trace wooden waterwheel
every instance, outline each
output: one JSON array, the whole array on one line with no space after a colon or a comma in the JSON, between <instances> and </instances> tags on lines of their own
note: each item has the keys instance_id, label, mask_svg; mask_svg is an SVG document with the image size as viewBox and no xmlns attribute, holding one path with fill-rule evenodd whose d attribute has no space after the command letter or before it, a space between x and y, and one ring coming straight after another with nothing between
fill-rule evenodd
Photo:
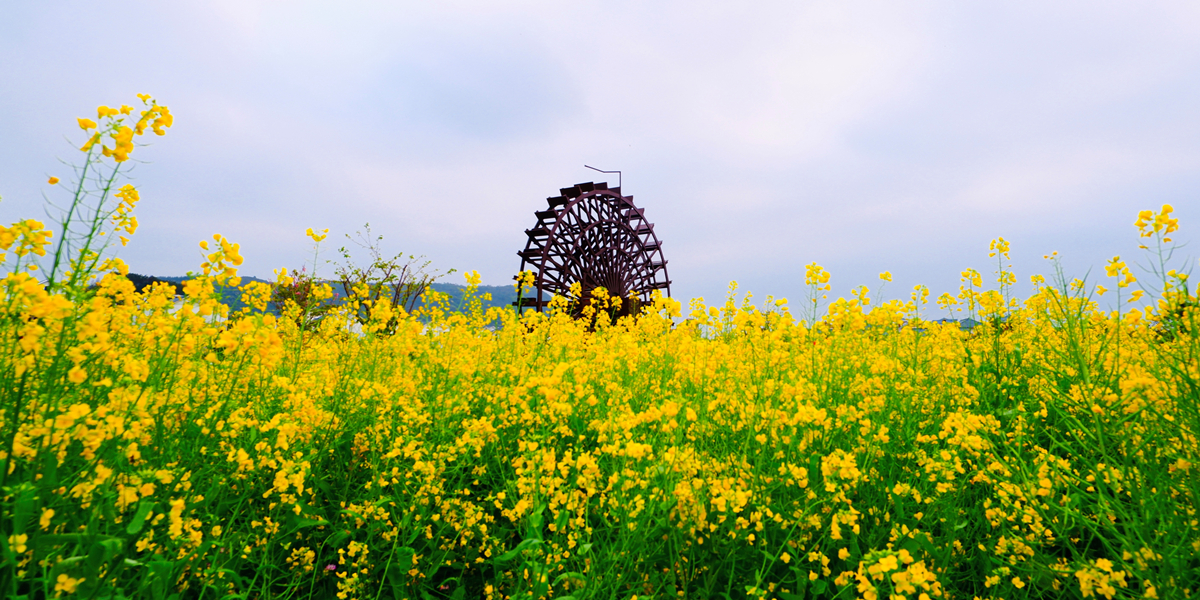
<instances>
[{"instance_id":1,"label":"wooden waterwheel","mask_svg":"<svg viewBox=\"0 0 1200 600\"><path fill-rule=\"evenodd\" d=\"M573 283L580 283L582 305L586 305L599 289L604 287L608 296L621 298L617 316L634 314L650 301L654 290L663 290L664 295L670 296L670 284L660 242L654 231L654 225L646 221L643 210L634 205L632 196L622 196L620 187L609 188L605 182L588 182L560 189L560 195L547 199L548 208L534 213L537 221L534 227L525 231L528 240L524 249L517 253L521 258L521 271L531 271L534 276L532 287L526 291L533 296L519 298L515 305L542 311L553 296L567 296Z\"/></svg>"}]
</instances>

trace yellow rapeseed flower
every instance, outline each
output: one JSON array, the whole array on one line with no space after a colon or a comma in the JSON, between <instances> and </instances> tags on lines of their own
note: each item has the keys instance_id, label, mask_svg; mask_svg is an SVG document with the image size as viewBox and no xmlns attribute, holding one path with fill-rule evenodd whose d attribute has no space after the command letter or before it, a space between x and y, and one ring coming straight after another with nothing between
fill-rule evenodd
<instances>
[{"instance_id":1,"label":"yellow rapeseed flower","mask_svg":"<svg viewBox=\"0 0 1200 600\"><path fill-rule=\"evenodd\" d=\"M89 152L100 139L102 134L96 133L79 149L84 152Z\"/></svg>"},{"instance_id":2,"label":"yellow rapeseed flower","mask_svg":"<svg viewBox=\"0 0 1200 600\"><path fill-rule=\"evenodd\" d=\"M68 370L68 380L75 384L81 383L87 379L87 371L77 365Z\"/></svg>"},{"instance_id":3,"label":"yellow rapeseed flower","mask_svg":"<svg viewBox=\"0 0 1200 600\"><path fill-rule=\"evenodd\" d=\"M57 576L54 588L56 595L67 594L73 594L79 585L84 582L87 578L81 578L77 579L70 576L65 573L61 573Z\"/></svg>"}]
</instances>

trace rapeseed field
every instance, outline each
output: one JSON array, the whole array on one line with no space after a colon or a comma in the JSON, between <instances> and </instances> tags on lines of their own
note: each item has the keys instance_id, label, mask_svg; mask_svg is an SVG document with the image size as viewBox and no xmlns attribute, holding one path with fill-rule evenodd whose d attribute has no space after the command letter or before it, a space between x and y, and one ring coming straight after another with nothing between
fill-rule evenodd
<instances>
[{"instance_id":1,"label":"rapeseed field","mask_svg":"<svg viewBox=\"0 0 1200 600\"><path fill-rule=\"evenodd\" d=\"M1200 442L1200 315L1186 275L1168 263L1178 225L1169 206L1139 214L1130 235L1141 235L1153 270L1139 280L1119 257L1109 262L1102 285L1068 278L1051 255L1029 298L1016 298L1007 241L992 242L993 274L964 270L961 289L933 301L979 323L972 329L930 321L930 290L919 285L908 300L876 301L867 288L824 305L831 275L815 263L807 271L808 296L795 311L774 298L760 306L730 298L715 306L659 298L639 317L612 320L600 299L580 312L561 298L549 314L436 305L414 315L361 293L314 322L294 303L279 316L264 311L273 287L253 282L242 289L248 309L234 313L218 301L218 287L238 285L239 245L219 235L201 244L207 257L178 309L167 286L136 292L107 248L134 235L139 192L120 178L138 135L171 127L171 112L146 95L141 107L99 108L98 122L82 118L84 164L60 184L72 199L57 230L28 219L0 229L5 274L0 283L0 512L0 584L6 597L546 599L745 598L1176 598L1200 592ZM326 233L308 230L315 245Z\"/></svg>"}]
</instances>

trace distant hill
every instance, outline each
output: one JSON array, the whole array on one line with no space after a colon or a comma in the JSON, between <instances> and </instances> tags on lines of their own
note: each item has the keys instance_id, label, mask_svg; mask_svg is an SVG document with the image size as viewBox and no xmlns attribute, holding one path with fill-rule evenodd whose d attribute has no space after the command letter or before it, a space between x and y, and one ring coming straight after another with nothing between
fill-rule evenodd
<instances>
[{"instance_id":1,"label":"distant hill","mask_svg":"<svg viewBox=\"0 0 1200 600\"><path fill-rule=\"evenodd\" d=\"M511 286L479 286L476 292L476 297L483 298L485 294L490 294L492 300L481 302L485 311L490 307L511 308L517 297L515 288ZM463 297L466 291L466 287L458 284L442 283L435 283L430 286L436 291L450 295L450 307L460 307L463 303ZM419 301L418 306L423 305L423 301Z\"/></svg>"},{"instance_id":2,"label":"distant hill","mask_svg":"<svg viewBox=\"0 0 1200 600\"><path fill-rule=\"evenodd\" d=\"M241 301L241 291L235 287L227 286L222 286L217 289L221 294L223 303L230 307L231 310L235 311L246 307L246 304ZM173 283L178 286L178 294L182 295L182 283L191 278L187 276L162 276L154 278ZM241 279L241 286L255 281L266 283L271 283L264 279L253 277L243 277Z\"/></svg>"},{"instance_id":3,"label":"distant hill","mask_svg":"<svg viewBox=\"0 0 1200 600\"><path fill-rule=\"evenodd\" d=\"M183 295L183 287L181 281L175 281L170 278L161 278L152 276L148 276L134 273L131 273L126 276L134 285L137 292L141 292L146 288L155 283L166 283L170 285L174 288L174 295Z\"/></svg>"},{"instance_id":4,"label":"distant hill","mask_svg":"<svg viewBox=\"0 0 1200 600\"><path fill-rule=\"evenodd\" d=\"M517 297L513 286L478 286L476 297L483 298L485 294L491 294L491 300L481 303L485 311L490 307L511 308ZM176 294L182 295L182 284L190 278L186 276L150 276L131 274L128 277L139 291L154 282L166 282L176 287ZM431 287L437 292L450 295L449 306L453 309L464 309L463 300L467 286L449 283L434 283ZM223 287L218 290L222 295L222 301L234 311L245 307L240 298L241 292L237 288ZM345 294L340 282L327 281L338 294ZM254 281L272 283L264 279L252 277L242 277L242 285ZM424 305L423 299L415 304L418 308ZM271 312L277 312L272 305Z\"/></svg>"}]
</instances>

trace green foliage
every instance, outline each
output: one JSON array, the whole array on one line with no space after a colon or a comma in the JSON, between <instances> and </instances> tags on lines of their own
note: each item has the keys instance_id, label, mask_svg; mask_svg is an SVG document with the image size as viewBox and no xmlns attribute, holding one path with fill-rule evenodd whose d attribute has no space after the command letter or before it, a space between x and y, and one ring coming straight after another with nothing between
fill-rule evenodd
<instances>
[{"instance_id":1,"label":"green foliage","mask_svg":"<svg viewBox=\"0 0 1200 600\"><path fill-rule=\"evenodd\" d=\"M338 249L345 263L337 266L336 274L346 298L356 297L365 305L356 312L356 318L360 325L365 325L371 316L368 307L387 301L392 307L401 309L405 312L412 312L428 287L439 278L454 272L453 268L445 273L430 270L431 262L420 257L401 253L389 258L384 255L381 248L382 236L372 237L369 223L364 225L364 231L356 233L357 239L348 235L347 239L369 254L369 261L363 266L355 265L350 251L344 246ZM389 326L394 329L394 322Z\"/></svg>"}]
</instances>

